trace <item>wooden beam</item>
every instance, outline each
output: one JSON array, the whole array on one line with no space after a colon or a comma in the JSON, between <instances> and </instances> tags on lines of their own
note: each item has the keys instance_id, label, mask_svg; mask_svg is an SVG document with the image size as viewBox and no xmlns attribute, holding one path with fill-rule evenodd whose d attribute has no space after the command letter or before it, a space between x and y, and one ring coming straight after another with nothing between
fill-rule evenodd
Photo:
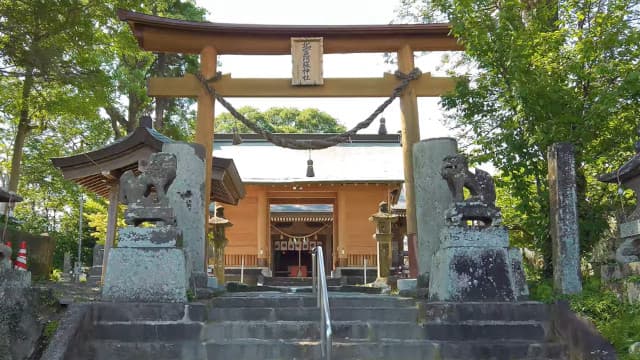
<instances>
[{"instance_id":1,"label":"wooden beam","mask_svg":"<svg viewBox=\"0 0 640 360\"><path fill-rule=\"evenodd\" d=\"M415 51L439 51L462 50L462 46L450 32L451 28L449 24L399 24L377 25L335 25L331 26L313 25L309 26L287 25L231 24L204 22L195 22L171 19L120 10L117 14L121 20L128 22L141 48L149 51L199 54L205 47L212 47L217 49L218 54L256 55L261 54L291 54L290 38L295 37L323 37L324 54L342 53L396 52L401 44L407 44Z\"/></svg>"},{"instance_id":2,"label":"wooden beam","mask_svg":"<svg viewBox=\"0 0 640 360\"><path fill-rule=\"evenodd\" d=\"M324 85L318 86L291 86L291 79L283 78L264 78L260 79L242 78L234 79L228 74L222 76L219 80L212 82L212 87L222 95L226 97L377 97L388 97L400 82L393 74L385 73L382 78L329 78L324 80ZM201 85L194 75L189 74L182 78L150 78L148 86L148 95L155 97L197 97L201 89ZM411 83L417 97L437 97L453 90L455 86L455 79L445 77L431 77L429 73L425 73L418 79Z\"/></svg>"}]
</instances>

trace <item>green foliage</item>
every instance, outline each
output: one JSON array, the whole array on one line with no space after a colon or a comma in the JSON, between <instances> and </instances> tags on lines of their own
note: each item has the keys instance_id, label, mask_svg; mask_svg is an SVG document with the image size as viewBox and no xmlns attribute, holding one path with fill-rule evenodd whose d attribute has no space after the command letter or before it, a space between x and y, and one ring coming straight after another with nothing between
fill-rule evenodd
<instances>
[{"instance_id":1,"label":"green foliage","mask_svg":"<svg viewBox=\"0 0 640 360\"><path fill-rule=\"evenodd\" d=\"M56 268L55 270L54 268L49 277L49 279L50 281L57 282L61 280L62 278L63 273L62 270Z\"/></svg>"},{"instance_id":2,"label":"green foliage","mask_svg":"<svg viewBox=\"0 0 640 360\"><path fill-rule=\"evenodd\" d=\"M405 0L405 6L415 9L436 10L451 22L454 35L465 44L465 53L452 66L464 75L457 83L455 91L442 99L441 105L449 111L448 118L450 125L462 134L463 147L479 162L491 161L500 171L498 185L501 189L500 204L507 209L508 225L519 230L518 239L522 244L542 252L548 265L550 257L549 214L546 151L554 142L572 142L576 147L577 183L579 206L581 250L587 253L607 228L607 213L613 213L620 205L613 189L597 182L594 177L599 173L616 169L631 156L640 105L640 66L637 60L640 55L640 28L638 24L639 0L581 1L577 0L529 2L518 0L495 1ZM421 14L420 19L433 18L433 12L408 11L404 14Z\"/></svg>"},{"instance_id":3,"label":"green foliage","mask_svg":"<svg viewBox=\"0 0 640 360\"><path fill-rule=\"evenodd\" d=\"M338 133L343 132L347 129L330 115L317 109L311 108L300 110L295 108L273 107L261 112L257 109L249 106L245 106L237 110L249 120L255 123L262 129L270 132L279 133ZM236 126L240 133L253 133L245 125L238 121L229 113L223 113L215 119L215 131L221 133L231 133Z\"/></svg>"},{"instance_id":4,"label":"green foliage","mask_svg":"<svg viewBox=\"0 0 640 360\"><path fill-rule=\"evenodd\" d=\"M530 299L550 303L562 298L568 299L572 310L593 322L601 334L613 344L620 359L639 359L628 354L629 346L640 339L640 304L629 304L618 298L616 294L609 290L602 288L599 279L592 277L583 280L583 293L569 296L561 296L554 294L551 280L546 280L539 282L530 283Z\"/></svg>"}]
</instances>

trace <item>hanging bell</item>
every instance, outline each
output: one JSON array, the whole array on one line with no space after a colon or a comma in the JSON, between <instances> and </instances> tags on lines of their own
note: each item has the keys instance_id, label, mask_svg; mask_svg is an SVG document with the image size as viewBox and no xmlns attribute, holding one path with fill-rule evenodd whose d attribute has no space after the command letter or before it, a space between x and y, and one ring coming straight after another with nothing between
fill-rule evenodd
<instances>
[{"instance_id":1,"label":"hanging bell","mask_svg":"<svg viewBox=\"0 0 640 360\"><path fill-rule=\"evenodd\" d=\"M378 132L378 135L387 135L386 120L384 117L381 117L379 121L380 121Z\"/></svg>"},{"instance_id":2,"label":"hanging bell","mask_svg":"<svg viewBox=\"0 0 640 360\"><path fill-rule=\"evenodd\" d=\"M233 133L232 144L234 145L238 145L242 143L243 142L241 137L236 126L234 126L233 129Z\"/></svg>"},{"instance_id":3,"label":"hanging bell","mask_svg":"<svg viewBox=\"0 0 640 360\"><path fill-rule=\"evenodd\" d=\"M315 177L315 174L313 165L313 161L314 160L310 159L308 160L307 161L307 166L306 177Z\"/></svg>"}]
</instances>

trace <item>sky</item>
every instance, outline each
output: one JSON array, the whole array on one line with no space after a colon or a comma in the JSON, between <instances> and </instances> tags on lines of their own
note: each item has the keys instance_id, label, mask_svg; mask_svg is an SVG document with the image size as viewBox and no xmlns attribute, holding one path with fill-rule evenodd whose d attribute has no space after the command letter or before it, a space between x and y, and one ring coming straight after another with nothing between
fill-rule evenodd
<instances>
[{"instance_id":1,"label":"sky","mask_svg":"<svg viewBox=\"0 0 640 360\"><path fill-rule=\"evenodd\" d=\"M207 19L212 22L296 25L336 25L387 24L393 20L399 0L269 0L196 0L197 5L206 8L209 12ZM237 109L248 104L262 110L275 106L304 108L313 107L329 113L349 128L368 117L373 110L383 102L383 98L233 98L229 100ZM221 55L219 59L222 65L217 70L231 74L234 78L271 77L286 78L291 77L291 56L247 56ZM384 72L393 72L397 68L392 64L386 64L382 54L331 54L323 56L323 67L324 77L381 77ZM442 123L443 114L438 104L438 98L418 98L421 138L452 136ZM434 76L444 76L443 71L438 70L442 53L436 53L416 55L415 63L424 73L429 72ZM399 100L395 100L384 113L389 133L394 133L400 130L400 117ZM378 128L377 120L367 129L359 133L376 133ZM222 105L216 104L216 113L223 113Z\"/></svg>"}]
</instances>

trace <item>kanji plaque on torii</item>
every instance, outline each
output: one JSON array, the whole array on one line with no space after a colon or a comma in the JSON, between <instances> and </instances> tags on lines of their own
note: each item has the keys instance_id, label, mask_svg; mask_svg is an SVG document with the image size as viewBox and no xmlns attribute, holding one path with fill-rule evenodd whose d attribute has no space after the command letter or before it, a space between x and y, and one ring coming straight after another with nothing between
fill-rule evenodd
<instances>
[{"instance_id":1,"label":"kanji plaque on torii","mask_svg":"<svg viewBox=\"0 0 640 360\"><path fill-rule=\"evenodd\" d=\"M323 52L323 37L315 37L313 38L291 38L292 70L292 85L323 85L323 66L322 62Z\"/></svg>"}]
</instances>

